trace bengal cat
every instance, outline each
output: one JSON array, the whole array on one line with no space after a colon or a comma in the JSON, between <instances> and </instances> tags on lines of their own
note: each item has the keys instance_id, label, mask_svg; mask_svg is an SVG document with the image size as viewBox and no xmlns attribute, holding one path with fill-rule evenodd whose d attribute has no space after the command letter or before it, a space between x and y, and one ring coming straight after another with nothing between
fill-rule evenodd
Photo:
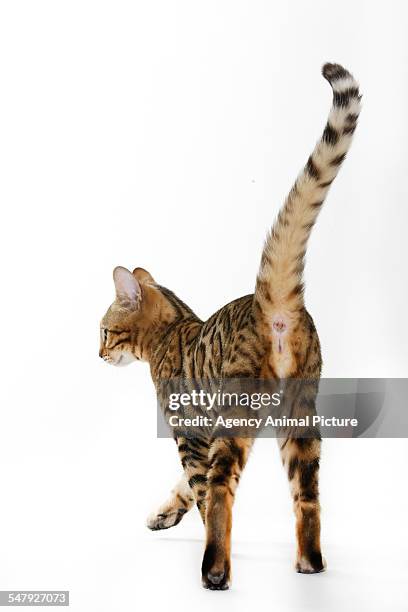
<instances>
[{"instance_id":1,"label":"bengal cat","mask_svg":"<svg viewBox=\"0 0 408 612\"><path fill-rule=\"evenodd\" d=\"M170 291L158 284L146 270L137 267L132 273L124 267L116 267L113 274L117 297L102 319L100 357L112 365L125 365L135 360L148 361L154 383L174 377L197 378L230 378L250 377L257 379L307 378L319 381L322 363L318 336L312 319L305 308L302 281L307 241L331 184L336 176L350 146L360 110L360 97L357 83L349 72L338 64L325 64L322 72L333 88L333 102L323 134L291 190L265 243L254 293L229 303L204 322L184 303ZM165 529L177 524L191 507L196 503L205 526L206 542L202 566L202 581L205 588L223 590L229 588L231 576L231 539L232 507L237 486L248 457L253 440L246 438L211 437L204 434L195 438L176 438L184 473L168 500L148 520L148 527L154 530ZM296 569L302 573L320 572L326 567L321 553L318 481L321 436L310 438L293 438L279 439L282 462L288 474L296 519L297 550ZM297 398L298 408L302 412L302 402L314 402L316 396L305 398L301 395Z\"/></svg>"}]
</instances>

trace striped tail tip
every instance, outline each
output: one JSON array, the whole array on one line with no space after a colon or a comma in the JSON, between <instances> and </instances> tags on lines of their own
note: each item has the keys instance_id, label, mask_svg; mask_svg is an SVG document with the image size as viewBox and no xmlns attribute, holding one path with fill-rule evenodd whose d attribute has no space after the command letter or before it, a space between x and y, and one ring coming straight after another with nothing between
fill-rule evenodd
<instances>
[{"instance_id":1,"label":"striped tail tip","mask_svg":"<svg viewBox=\"0 0 408 612\"><path fill-rule=\"evenodd\" d=\"M350 89L356 90L358 95L358 84L350 72L340 65L333 63L325 63L322 69L322 74L325 79L330 83L334 92L341 92Z\"/></svg>"},{"instance_id":2,"label":"striped tail tip","mask_svg":"<svg viewBox=\"0 0 408 612\"><path fill-rule=\"evenodd\" d=\"M352 78L354 80L351 74L344 67L339 64L333 63L325 63L322 68L322 74L326 80L328 80L331 84L336 81L340 79L348 78Z\"/></svg>"},{"instance_id":3,"label":"striped tail tip","mask_svg":"<svg viewBox=\"0 0 408 612\"><path fill-rule=\"evenodd\" d=\"M326 63L321 70L324 77L331 85L333 92L333 107L339 109L347 110L357 117L360 111L360 107L361 97L358 83L350 72L338 64Z\"/></svg>"}]
</instances>

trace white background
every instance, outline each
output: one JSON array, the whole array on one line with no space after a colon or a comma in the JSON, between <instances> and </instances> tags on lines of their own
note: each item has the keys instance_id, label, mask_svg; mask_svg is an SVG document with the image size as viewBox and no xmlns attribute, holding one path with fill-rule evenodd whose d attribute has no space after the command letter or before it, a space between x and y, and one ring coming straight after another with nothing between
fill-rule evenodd
<instances>
[{"instance_id":1,"label":"white background","mask_svg":"<svg viewBox=\"0 0 408 612\"><path fill-rule=\"evenodd\" d=\"M173 441L156 439L155 400L147 366L111 369L98 358L99 320L113 298L112 270L115 265L146 267L161 284L170 287L204 319L229 300L252 291L265 233L325 124L332 92L319 73L324 61L342 62L360 81L365 103L353 148L332 190L311 239L306 270L307 304L320 333L327 376L404 377L408 375L406 306L407 148L407 13L405 1L181 1L120 2L3 0L0 17L0 105L2 348L0 479L0 589L71 589L72 610L87 612L141 610L162 605L168 610L195 609L336 610L407 610L407 440L334 440L325 442L321 473L323 541L329 572L311 577L294 573L295 539L290 497L273 440L257 443L236 499L233 535L233 587L228 593L205 592L199 584L204 532L195 508L176 529L152 534L144 526L146 515L163 499L181 473Z\"/></svg>"}]
</instances>

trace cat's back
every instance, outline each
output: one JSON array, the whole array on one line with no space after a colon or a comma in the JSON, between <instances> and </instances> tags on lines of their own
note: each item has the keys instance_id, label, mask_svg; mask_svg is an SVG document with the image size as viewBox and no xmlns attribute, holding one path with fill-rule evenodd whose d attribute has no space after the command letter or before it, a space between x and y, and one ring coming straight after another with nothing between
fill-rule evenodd
<instances>
[{"instance_id":1,"label":"cat's back","mask_svg":"<svg viewBox=\"0 0 408 612\"><path fill-rule=\"evenodd\" d=\"M192 367L197 378L217 378L221 376L236 377L259 376L265 352L265 348L259 332L259 322L254 311L254 295L250 294L234 300L221 308L204 323L196 343L195 350L191 357Z\"/></svg>"}]
</instances>

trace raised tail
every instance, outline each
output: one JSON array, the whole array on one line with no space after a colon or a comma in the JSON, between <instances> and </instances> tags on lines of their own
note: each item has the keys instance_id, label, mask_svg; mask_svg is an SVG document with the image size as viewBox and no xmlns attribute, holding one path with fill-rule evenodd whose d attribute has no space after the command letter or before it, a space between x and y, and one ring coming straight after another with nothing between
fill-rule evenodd
<instances>
[{"instance_id":1,"label":"raised tail","mask_svg":"<svg viewBox=\"0 0 408 612\"><path fill-rule=\"evenodd\" d=\"M360 97L358 85L351 74L340 65L327 63L323 66L322 73L332 86L333 92L333 104L322 136L290 192L265 243L256 284L255 297L264 314L270 315L276 329L284 329L304 306L303 293L303 280L304 260L308 239L331 184L336 176L350 146L360 110Z\"/></svg>"}]
</instances>

